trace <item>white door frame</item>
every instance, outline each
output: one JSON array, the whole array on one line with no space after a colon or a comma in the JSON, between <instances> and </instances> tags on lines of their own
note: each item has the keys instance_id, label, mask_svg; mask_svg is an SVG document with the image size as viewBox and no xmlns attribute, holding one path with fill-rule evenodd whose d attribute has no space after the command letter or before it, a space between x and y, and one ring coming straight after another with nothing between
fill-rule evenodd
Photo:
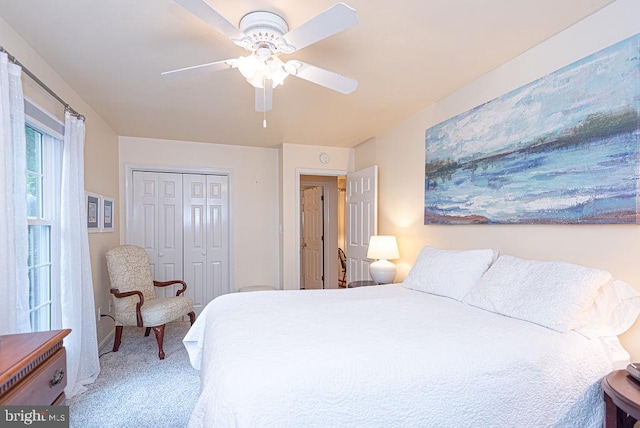
<instances>
[{"instance_id":1,"label":"white door frame","mask_svg":"<svg viewBox=\"0 0 640 428\"><path fill-rule=\"evenodd\" d=\"M124 202L126 231L125 229L125 243L130 243L131 238L130 231L132 230L133 184L133 171L161 172L187 174L200 174L223 175L228 177L229 205L229 280L230 288L234 289L234 256L233 221L234 217L233 212L233 173L231 169L200 167L181 167L161 165L154 165L134 163L124 163L124 171L125 198Z\"/></svg>"},{"instance_id":2,"label":"white door frame","mask_svg":"<svg viewBox=\"0 0 640 428\"><path fill-rule=\"evenodd\" d=\"M296 243L295 260L295 276L297 284L296 288L300 290L300 274L301 276L300 265L301 261L300 254L300 245L301 233L300 229L301 221L301 214L300 181L302 175L329 176L347 176L347 170L310 169L308 168L296 168L295 171L296 176L295 185L295 227L294 238Z\"/></svg>"}]
</instances>

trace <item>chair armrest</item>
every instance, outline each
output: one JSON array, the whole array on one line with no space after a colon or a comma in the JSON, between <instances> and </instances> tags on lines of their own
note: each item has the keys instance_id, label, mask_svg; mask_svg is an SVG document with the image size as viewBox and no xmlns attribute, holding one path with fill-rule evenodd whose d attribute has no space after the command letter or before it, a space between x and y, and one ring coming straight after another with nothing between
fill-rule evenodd
<instances>
[{"instance_id":1,"label":"chair armrest","mask_svg":"<svg viewBox=\"0 0 640 428\"><path fill-rule=\"evenodd\" d=\"M155 287L163 287L179 283L180 283L184 286L179 290L177 291L176 296L178 296L186 291L187 287L187 285L184 281L178 280L172 280L168 281L153 281Z\"/></svg>"},{"instance_id":2,"label":"chair armrest","mask_svg":"<svg viewBox=\"0 0 640 428\"><path fill-rule=\"evenodd\" d=\"M139 301L136 305L136 311L137 327L143 327L143 322L141 312L141 307L144 303L144 297L141 291L130 291L121 293L118 288L111 288L109 292L117 298L122 298L132 296L139 296Z\"/></svg>"}]
</instances>

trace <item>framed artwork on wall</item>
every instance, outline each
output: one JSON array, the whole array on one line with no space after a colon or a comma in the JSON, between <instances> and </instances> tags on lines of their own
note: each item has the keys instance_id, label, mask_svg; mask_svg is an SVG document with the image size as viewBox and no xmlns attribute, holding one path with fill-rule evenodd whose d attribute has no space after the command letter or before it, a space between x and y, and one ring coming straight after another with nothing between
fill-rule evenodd
<instances>
[{"instance_id":1,"label":"framed artwork on wall","mask_svg":"<svg viewBox=\"0 0 640 428\"><path fill-rule=\"evenodd\" d=\"M101 208L102 204L100 195L90 192L86 192L87 225L88 233L96 233L101 231Z\"/></svg>"},{"instance_id":2,"label":"framed artwork on wall","mask_svg":"<svg viewBox=\"0 0 640 428\"><path fill-rule=\"evenodd\" d=\"M636 34L499 97L433 126L425 131L425 189L424 224L640 224L640 55L640 34Z\"/></svg>"},{"instance_id":3,"label":"framed artwork on wall","mask_svg":"<svg viewBox=\"0 0 640 428\"><path fill-rule=\"evenodd\" d=\"M114 199L104 196L102 198L102 232L114 232Z\"/></svg>"}]
</instances>

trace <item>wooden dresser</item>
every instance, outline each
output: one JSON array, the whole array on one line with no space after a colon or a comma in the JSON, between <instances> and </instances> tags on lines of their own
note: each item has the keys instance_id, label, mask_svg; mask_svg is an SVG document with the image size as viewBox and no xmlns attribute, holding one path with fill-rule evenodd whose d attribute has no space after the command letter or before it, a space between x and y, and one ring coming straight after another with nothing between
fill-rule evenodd
<instances>
[{"instance_id":1,"label":"wooden dresser","mask_svg":"<svg viewBox=\"0 0 640 428\"><path fill-rule=\"evenodd\" d=\"M62 339L72 331L70 329L53 331L7 335L0 336L0 406L17 405L65 405L64 389L67 383L66 372L66 354Z\"/></svg>"}]
</instances>

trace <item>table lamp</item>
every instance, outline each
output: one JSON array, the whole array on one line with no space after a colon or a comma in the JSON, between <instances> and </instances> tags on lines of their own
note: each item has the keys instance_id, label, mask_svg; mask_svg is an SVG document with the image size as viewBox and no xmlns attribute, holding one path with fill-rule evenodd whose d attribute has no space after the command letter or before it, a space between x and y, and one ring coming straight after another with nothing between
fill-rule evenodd
<instances>
[{"instance_id":1,"label":"table lamp","mask_svg":"<svg viewBox=\"0 0 640 428\"><path fill-rule=\"evenodd\" d=\"M376 283L382 284L386 284L390 283L394 280L396 272L396 266L388 259L399 259L399 253L397 243L395 236L389 235L375 235L370 237L370 239L366 258L378 260L370 264L369 268L371 277Z\"/></svg>"}]
</instances>

